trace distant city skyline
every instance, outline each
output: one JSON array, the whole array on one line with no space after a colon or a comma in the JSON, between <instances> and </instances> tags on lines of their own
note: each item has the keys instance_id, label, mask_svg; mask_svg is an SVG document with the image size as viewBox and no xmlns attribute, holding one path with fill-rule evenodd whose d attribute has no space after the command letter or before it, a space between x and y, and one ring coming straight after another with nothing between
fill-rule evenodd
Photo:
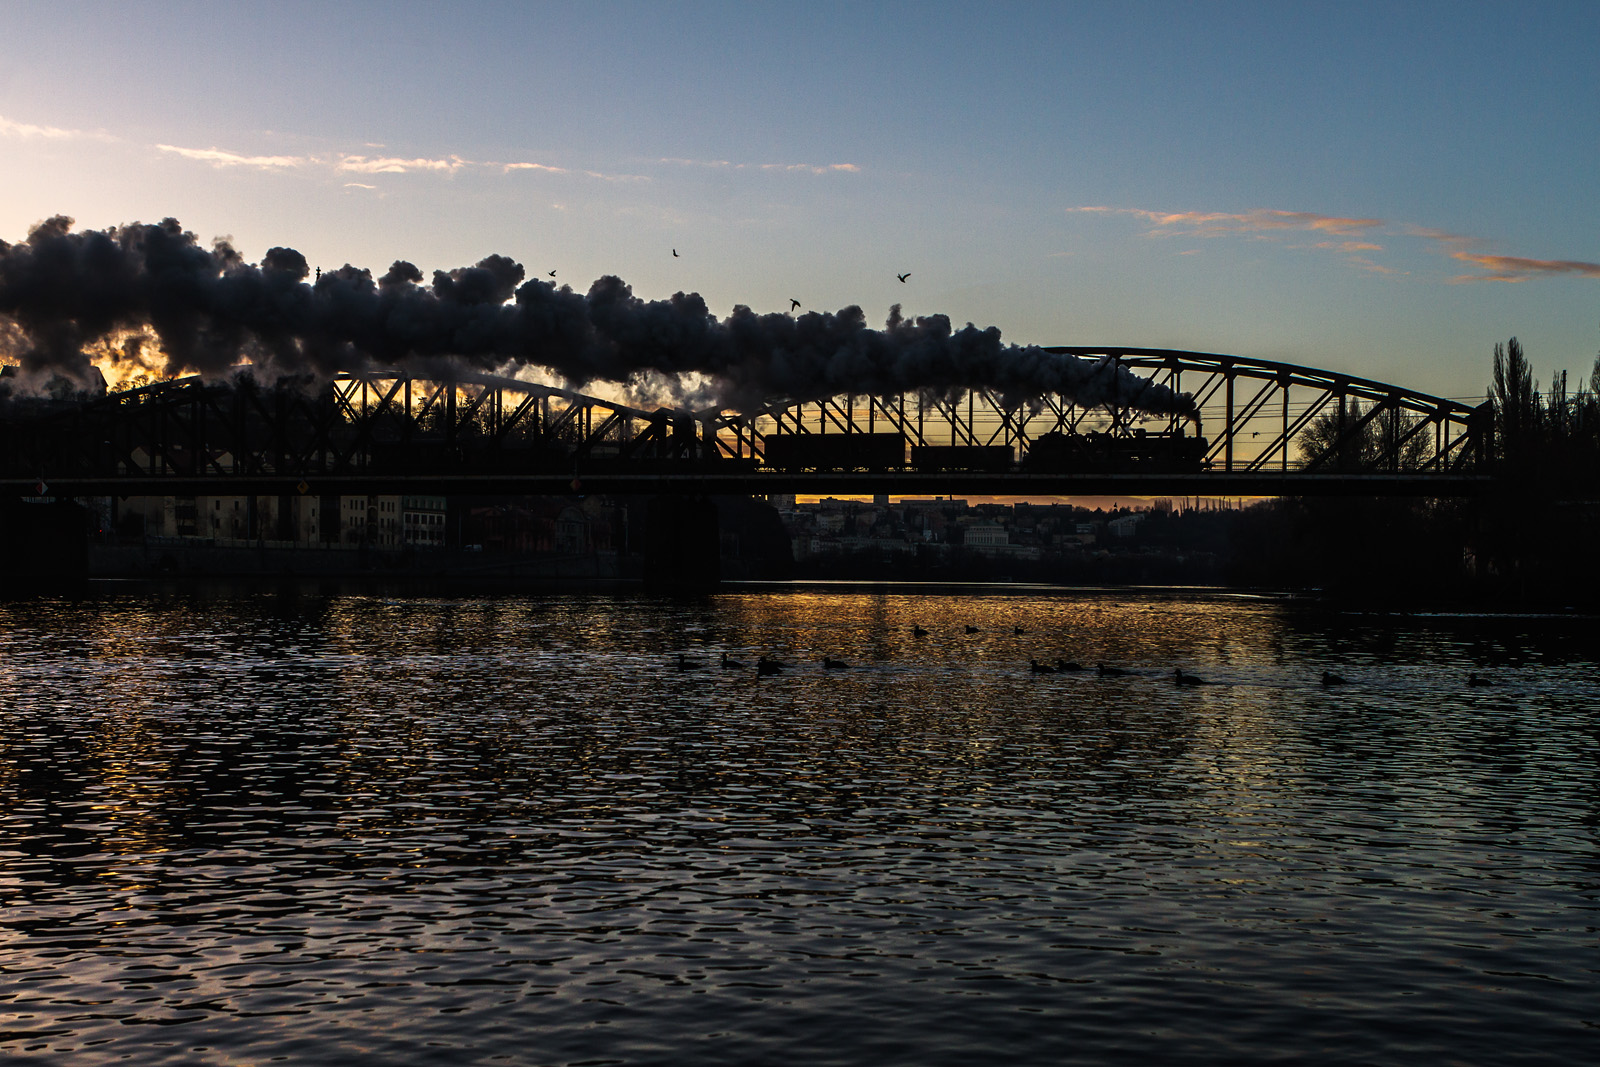
<instances>
[{"instance_id":1,"label":"distant city skyline","mask_svg":"<svg viewBox=\"0 0 1600 1067\"><path fill-rule=\"evenodd\" d=\"M0 241L19 242L40 219L64 213L85 229L175 217L204 241L226 235L251 262L281 244L326 270L348 263L380 273L402 258L431 273L501 254L579 291L613 273L649 300L698 291L714 313L860 307L879 324L891 307L999 328L1012 343L1178 347L1320 366L1462 399L1483 396L1494 343L1519 336L1543 385L1560 369L1586 376L1600 347L1600 143L1599 8L1591 4L1213 5L827 5L557 6L285 5L269 11L176 4L8 3L0 12Z\"/></svg>"}]
</instances>

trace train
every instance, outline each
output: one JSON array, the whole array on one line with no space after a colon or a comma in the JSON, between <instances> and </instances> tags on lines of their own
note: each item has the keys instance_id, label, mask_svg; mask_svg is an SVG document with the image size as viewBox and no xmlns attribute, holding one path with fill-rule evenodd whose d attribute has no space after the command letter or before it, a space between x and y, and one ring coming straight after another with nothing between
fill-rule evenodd
<instances>
[{"instance_id":1,"label":"train","mask_svg":"<svg viewBox=\"0 0 1600 1067\"><path fill-rule=\"evenodd\" d=\"M1135 429L1130 434L1049 432L1035 439L1020 460L1010 445L910 445L904 433L771 434L765 437L761 467L788 472L833 472L907 470L927 472L1036 473L1195 473L1205 469L1208 443L1204 437L1185 434L1181 428L1170 432Z\"/></svg>"}]
</instances>

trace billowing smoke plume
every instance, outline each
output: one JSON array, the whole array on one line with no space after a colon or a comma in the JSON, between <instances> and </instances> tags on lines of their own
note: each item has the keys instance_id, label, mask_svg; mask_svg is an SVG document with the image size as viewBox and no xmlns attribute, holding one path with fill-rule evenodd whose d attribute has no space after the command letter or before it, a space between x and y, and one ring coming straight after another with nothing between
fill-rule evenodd
<instances>
[{"instance_id":1,"label":"billowing smoke plume","mask_svg":"<svg viewBox=\"0 0 1600 1067\"><path fill-rule=\"evenodd\" d=\"M1114 365L1002 343L999 329L953 328L945 315L903 319L897 305L883 330L869 328L858 306L831 313L759 314L742 305L720 321L693 292L653 301L638 299L620 278L603 276L584 294L540 280L526 280L523 266L496 254L471 267L435 272L427 285L416 266L399 260L381 277L348 265L311 280L307 261L291 248L271 248L258 266L249 264L224 240L205 248L175 220L74 233L71 218L55 217L41 224L18 246L0 242L0 358L20 363L25 373L86 378L94 356L148 365L152 338L160 353L159 375L232 373L242 358L270 378L392 368L447 378L468 370L505 373L527 365L547 369L576 387L598 380L665 392L675 399L748 411L773 399L808 400L844 393L883 395L919 392L951 396L972 388L994 389L1008 407L1060 392L1085 407L1109 402L1154 413L1193 414L1193 400Z\"/></svg>"}]
</instances>

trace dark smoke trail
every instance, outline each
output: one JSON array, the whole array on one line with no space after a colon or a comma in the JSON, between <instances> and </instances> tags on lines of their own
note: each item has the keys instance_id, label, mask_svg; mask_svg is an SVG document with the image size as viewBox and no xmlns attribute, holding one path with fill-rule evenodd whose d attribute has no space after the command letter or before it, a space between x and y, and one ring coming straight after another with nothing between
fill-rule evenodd
<instances>
[{"instance_id":1,"label":"dark smoke trail","mask_svg":"<svg viewBox=\"0 0 1600 1067\"><path fill-rule=\"evenodd\" d=\"M842 393L889 395L916 391L951 396L976 387L996 391L1008 407L1057 392L1086 407L1108 402L1149 412L1193 414L1193 400L1114 365L1003 343L998 329L953 328L945 315L904 319L897 305L883 330L870 329L858 306L831 313L759 314L742 305L718 321L697 293L646 302L615 276L601 277L586 294L525 277L523 266L496 254L471 267L435 272L427 285L416 266L399 260L382 276L347 265L310 281L306 258L291 248L271 248L258 266L247 263L225 240L205 248L175 220L75 233L70 218L58 216L38 225L21 245L0 244L0 355L20 363L25 375L88 378L93 348L137 363L145 358L141 337L152 332L160 344L164 375L232 373L242 357L269 378L391 368L442 376L469 370L505 373L527 365L545 368L577 387L596 380L657 389L684 400L747 411L772 399L813 400Z\"/></svg>"}]
</instances>

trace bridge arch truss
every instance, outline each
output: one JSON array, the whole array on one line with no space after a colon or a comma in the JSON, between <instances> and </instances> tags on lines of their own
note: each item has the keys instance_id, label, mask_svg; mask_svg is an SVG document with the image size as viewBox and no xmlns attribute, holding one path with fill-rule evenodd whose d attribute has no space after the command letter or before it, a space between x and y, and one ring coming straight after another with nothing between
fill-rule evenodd
<instances>
[{"instance_id":1,"label":"bridge arch truss","mask_svg":"<svg viewBox=\"0 0 1600 1067\"><path fill-rule=\"evenodd\" d=\"M1302 476L1410 473L1408 486L1426 485L1427 476L1481 476L1489 470L1493 411L1359 377L1276 362L1162 349L1061 347L1051 352L1115 365L1195 399L1195 415L1146 413L1116 402L1080 406L1064 395L1044 395L1010 406L985 388L943 394L851 395L778 401L749 412L643 406L522 380L483 375L447 382L395 373L340 376L320 386L262 386L245 374L225 384L185 378L78 402L9 403L0 409L0 480L14 491L38 481L60 483L84 494L164 491L159 486L215 484L293 486L307 482L427 479L438 485L552 486L607 470L629 485L738 472L740 492L779 491L779 438L843 439L827 472L835 478L823 491L882 491L890 474L911 489L919 449L1005 457L1002 465L976 469L940 468L937 475L983 493L981 478L1014 479L1018 491L1068 492L1066 479L1029 490L1020 472L1037 442L1051 434L1112 440L1189 433L1186 448L1200 447L1189 478L1197 492L1217 474L1280 493ZM870 490L844 484L852 473L882 475ZM937 490L931 474L914 488ZM864 446L888 442L890 453Z\"/></svg>"},{"instance_id":2,"label":"bridge arch truss","mask_svg":"<svg viewBox=\"0 0 1600 1067\"><path fill-rule=\"evenodd\" d=\"M1176 392L1193 394L1198 431L1207 435L1204 469L1225 472L1315 472L1354 467L1371 471L1459 472L1487 470L1493 411L1369 379L1297 365L1232 356L1164 349L1053 347L1047 351L1094 361L1107 361ZM843 395L802 402L779 402L750 413L709 413L707 417L719 446L727 455L765 458L767 438L787 434L874 434L885 430L904 435L913 446L1007 447L1021 460L1035 440L1047 433L1133 435L1148 427L1167 434L1179 431L1191 418L1181 414L1151 414L1113 402L1084 406L1063 395L1044 395L1022 405L1006 406L993 391L973 388L955 397L912 394L889 396Z\"/></svg>"}]
</instances>

